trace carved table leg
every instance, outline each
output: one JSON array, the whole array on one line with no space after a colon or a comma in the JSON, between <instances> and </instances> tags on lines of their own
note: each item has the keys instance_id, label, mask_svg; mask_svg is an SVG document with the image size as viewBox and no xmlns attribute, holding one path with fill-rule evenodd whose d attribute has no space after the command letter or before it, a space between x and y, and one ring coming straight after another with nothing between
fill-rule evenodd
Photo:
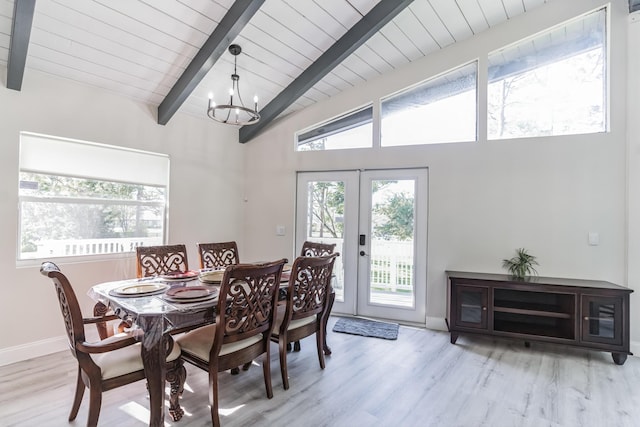
<instances>
[{"instance_id":1,"label":"carved table leg","mask_svg":"<svg viewBox=\"0 0 640 427\"><path fill-rule=\"evenodd\" d=\"M142 340L142 356L145 374L149 393L150 415L149 427L164 427L164 386L166 375L166 339L163 333L163 319L160 317L137 319L144 332Z\"/></svg>"},{"instance_id":2,"label":"carved table leg","mask_svg":"<svg viewBox=\"0 0 640 427\"><path fill-rule=\"evenodd\" d=\"M171 365L170 369L167 370L167 374L166 381L170 383L170 400L169 413L173 421L178 421L183 417L184 411L180 406L179 399L183 392L186 379L186 370L181 359L176 359Z\"/></svg>"}]
</instances>

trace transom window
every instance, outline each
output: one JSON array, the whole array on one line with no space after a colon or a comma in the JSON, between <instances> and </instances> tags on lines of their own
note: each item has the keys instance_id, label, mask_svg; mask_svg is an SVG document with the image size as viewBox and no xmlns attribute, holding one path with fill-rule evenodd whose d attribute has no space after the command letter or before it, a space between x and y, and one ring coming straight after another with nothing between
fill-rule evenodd
<instances>
[{"instance_id":1,"label":"transom window","mask_svg":"<svg viewBox=\"0 0 640 427\"><path fill-rule=\"evenodd\" d=\"M381 146L392 146L471 141L476 141L477 73L477 61L450 71L403 92L382 100L381 107Z\"/></svg>"},{"instance_id":2,"label":"transom window","mask_svg":"<svg viewBox=\"0 0 640 427\"><path fill-rule=\"evenodd\" d=\"M19 235L18 260L95 255L135 251L135 246L163 244L166 232L167 191L169 159L165 155L124 149L117 147L51 137L26 133L21 133L19 191Z\"/></svg>"},{"instance_id":3,"label":"transom window","mask_svg":"<svg viewBox=\"0 0 640 427\"><path fill-rule=\"evenodd\" d=\"M606 127L606 9L603 8L528 39L492 53L488 57L489 64L488 105L488 139L498 139L605 132Z\"/></svg>"},{"instance_id":4,"label":"transom window","mask_svg":"<svg viewBox=\"0 0 640 427\"><path fill-rule=\"evenodd\" d=\"M297 151L311 151L341 149L372 147L372 106L370 105L363 108L350 112L309 129L301 132L296 135L297 147Z\"/></svg>"}]
</instances>

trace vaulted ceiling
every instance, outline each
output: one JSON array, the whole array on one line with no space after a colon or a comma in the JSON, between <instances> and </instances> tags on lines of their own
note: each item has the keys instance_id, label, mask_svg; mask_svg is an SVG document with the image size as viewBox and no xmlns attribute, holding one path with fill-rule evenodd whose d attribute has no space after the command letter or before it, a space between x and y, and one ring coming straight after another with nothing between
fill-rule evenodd
<instances>
[{"instance_id":1,"label":"vaulted ceiling","mask_svg":"<svg viewBox=\"0 0 640 427\"><path fill-rule=\"evenodd\" d=\"M7 87L17 90L30 82L22 79L22 69L35 70L121 94L159 108L158 122L165 125L177 111L205 118L209 92L221 101L226 97L231 81L234 57L226 50L231 43L239 44L243 51L237 60L242 97L250 102L257 93L263 118L258 125L246 126L240 130L240 142L248 141L273 119L304 108L492 27L544 4L548 0L265 0L72 0L0 0L0 64L9 67L8 80L18 78L19 82L7 82Z\"/></svg>"}]
</instances>

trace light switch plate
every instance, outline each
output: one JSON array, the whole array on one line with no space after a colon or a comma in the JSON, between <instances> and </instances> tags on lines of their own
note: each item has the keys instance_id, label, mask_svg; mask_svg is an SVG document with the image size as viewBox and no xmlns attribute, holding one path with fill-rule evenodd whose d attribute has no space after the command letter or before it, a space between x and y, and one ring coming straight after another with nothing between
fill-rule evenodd
<instances>
[{"instance_id":1,"label":"light switch plate","mask_svg":"<svg viewBox=\"0 0 640 427\"><path fill-rule=\"evenodd\" d=\"M594 246L600 245L599 244L599 234L596 232L589 232L588 235L588 239L589 245Z\"/></svg>"},{"instance_id":2,"label":"light switch plate","mask_svg":"<svg viewBox=\"0 0 640 427\"><path fill-rule=\"evenodd\" d=\"M276 235L279 236L284 236L285 234L285 226L283 225L277 225L276 228Z\"/></svg>"}]
</instances>

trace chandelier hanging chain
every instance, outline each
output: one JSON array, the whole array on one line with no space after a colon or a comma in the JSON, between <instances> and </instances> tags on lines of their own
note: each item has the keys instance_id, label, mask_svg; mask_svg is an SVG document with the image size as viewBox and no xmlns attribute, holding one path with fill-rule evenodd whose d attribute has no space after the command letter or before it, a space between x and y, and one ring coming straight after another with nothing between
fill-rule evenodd
<instances>
[{"instance_id":1,"label":"chandelier hanging chain","mask_svg":"<svg viewBox=\"0 0 640 427\"><path fill-rule=\"evenodd\" d=\"M240 92L239 81L240 78L237 72L237 57L242 51L239 45L232 44L229 48L229 52L234 56L234 71L231 76L232 84L229 94L229 104L221 105L217 105L213 100L213 94L209 94L209 102L207 111L207 115L214 120L222 123L240 126L254 124L258 122L260 118L257 108L257 95L254 99L254 108L251 109L245 106ZM234 104L234 95L237 94L238 104Z\"/></svg>"}]
</instances>

